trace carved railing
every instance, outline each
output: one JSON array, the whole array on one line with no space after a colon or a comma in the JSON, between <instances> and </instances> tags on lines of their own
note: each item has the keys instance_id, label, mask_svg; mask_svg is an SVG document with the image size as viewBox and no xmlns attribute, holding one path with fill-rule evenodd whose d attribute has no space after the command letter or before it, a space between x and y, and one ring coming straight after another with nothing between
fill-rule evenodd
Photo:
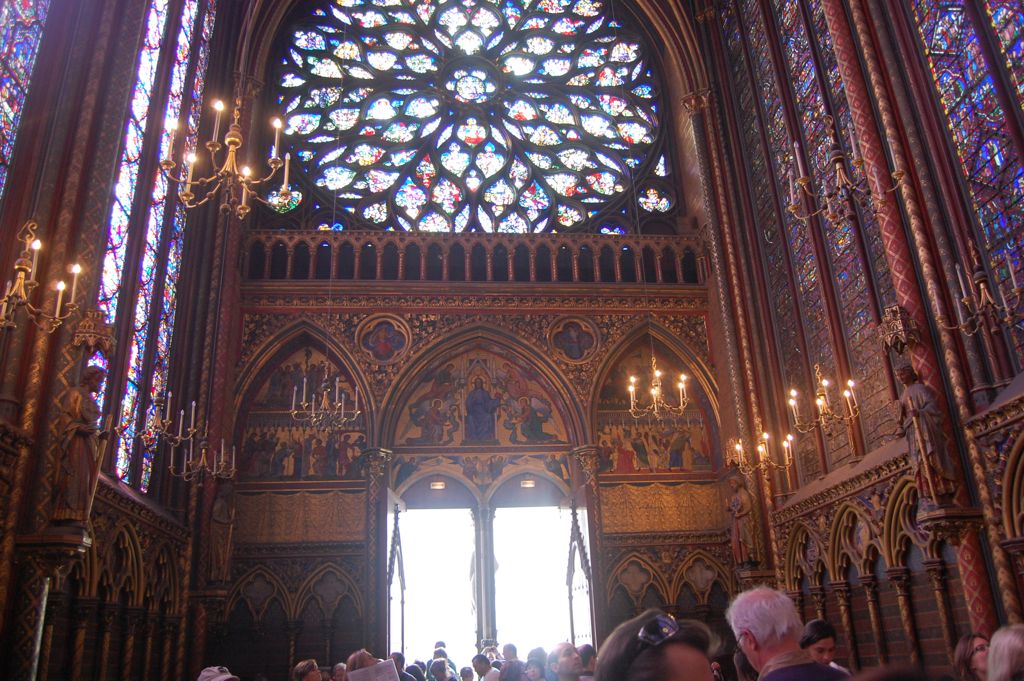
<instances>
[{"instance_id":1,"label":"carved railing","mask_svg":"<svg viewBox=\"0 0 1024 681\"><path fill-rule=\"evenodd\" d=\"M703 285L706 280L708 267L704 248L698 236L659 236L557 235L451 234L354 232L255 230L245 234L242 269L246 280L316 280L349 279L353 280L592 283L629 283Z\"/></svg>"}]
</instances>

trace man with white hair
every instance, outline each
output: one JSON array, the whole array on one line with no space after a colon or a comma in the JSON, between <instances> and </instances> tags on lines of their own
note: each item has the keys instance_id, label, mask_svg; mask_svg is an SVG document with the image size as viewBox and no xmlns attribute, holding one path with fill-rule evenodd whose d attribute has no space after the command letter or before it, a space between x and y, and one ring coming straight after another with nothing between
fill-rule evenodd
<instances>
[{"instance_id":1,"label":"man with white hair","mask_svg":"<svg viewBox=\"0 0 1024 681\"><path fill-rule=\"evenodd\" d=\"M805 650L801 649L799 643L803 630L803 625L792 600L783 592L762 586L740 593L731 603L726 615L739 647L759 674L758 681L842 681L847 678L841 671L815 662Z\"/></svg>"}]
</instances>

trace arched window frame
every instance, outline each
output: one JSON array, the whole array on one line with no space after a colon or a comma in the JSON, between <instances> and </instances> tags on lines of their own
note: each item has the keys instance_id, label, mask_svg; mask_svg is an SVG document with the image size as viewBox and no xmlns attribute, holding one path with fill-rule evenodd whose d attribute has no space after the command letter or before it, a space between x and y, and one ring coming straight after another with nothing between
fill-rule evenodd
<instances>
[{"instance_id":1,"label":"arched window frame","mask_svg":"<svg viewBox=\"0 0 1024 681\"><path fill-rule=\"evenodd\" d=\"M113 452L112 470L121 480L143 492L148 492L152 481L156 441L148 427L155 415L155 398L166 393L185 220L185 212L157 161L196 147L201 102L216 14L216 0L149 0L116 177L97 305L127 344L115 355L116 363L111 365L99 354L91 362L107 366L108 378L103 397L121 435L110 445ZM166 124L181 119L176 143Z\"/></svg>"}]
</instances>

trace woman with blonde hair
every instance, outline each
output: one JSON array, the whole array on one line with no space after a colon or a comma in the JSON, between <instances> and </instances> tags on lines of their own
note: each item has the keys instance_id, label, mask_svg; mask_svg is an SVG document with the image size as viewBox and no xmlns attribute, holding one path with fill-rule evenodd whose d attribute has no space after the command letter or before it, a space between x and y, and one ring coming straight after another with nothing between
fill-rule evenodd
<instances>
[{"instance_id":1,"label":"woman with blonde hair","mask_svg":"<svg viewBox=\"0 0 1024 681\"><path fill-rule=\"evenodd\" d=\"M987 664L987 681L1024 681L1024 624L1015 624L1000 628L993 636L989 645Z\"/></svg>"}]
</instances>

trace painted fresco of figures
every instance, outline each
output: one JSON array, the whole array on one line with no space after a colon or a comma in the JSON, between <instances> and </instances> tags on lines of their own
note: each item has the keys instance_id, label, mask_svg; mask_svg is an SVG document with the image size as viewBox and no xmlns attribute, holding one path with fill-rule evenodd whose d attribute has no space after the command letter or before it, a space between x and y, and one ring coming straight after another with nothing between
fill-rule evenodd
<instances>
[{"instance_id":1,"label":"painted fresco of figures","mask_svg":"<svg viewBox=\"0 0 1024 681\"><path fill-rule=\"evenodd\" d=\"M753 498L747 489L745 479L738 475L734 475L728 478L728 483L730 491L727 501L726 510L731 517L731 527L730 532L731 546L734 563L737 567L747 567L756 565L758 561L754 540Z\"/></svg>"},{"instance_id":2,"label":"painted fresco of figures","mask_svg":"<svg viewBox=\"0 0 1024 681\"><path fill-rule=\"evenodd\" d=\"M242 480L351 479L358 479L362 473L358 462L366 445L365 435L358 431L323 431L307 430L293 425L283 426L273 425L273 421L280 421L280 417L253 413L249 415L240 461L240 476Z\"/></svg>"},{"instance_id":3,"label":"painted fresco of figures","mask_svg":"<svg viewBox=\"0 0 1024 681\"><path fill-rule=\"evenodd\" d=\"M922 382L911 365L902 365L897 370L897 376L905 388L900 397L898 411L899 433L906 438L909 454L915 468L915 474L919 497L923 500L928 500L937 505L951 504L957 488L957 475L949 440L945 431L942 411L936 392Z\"/></svg>"},{"instance_id":4,"label":"painted fresco of figures","mask_svg":"<svg viewBox=\"0 0 1024 681\"><path fill-rule=\"evenodd\" d=\"M262 387L257 393L254 401L256 409L290 409L294 398L296 402L301 401L304 388L307 394L307 399L316 393L322 394L325 389L333 400L335 387L346 396L348 403L352 404L354 388L350 377L320 352L307 348L292 354L270 371Z\"/></svg>"},{"instance_id":5,"label":"painted fresco of figures","mask_svg":"<svg viewBox=\"0 0 1024 681\"><path fill-rule=\"evenodd\" d=\"M618 474L666 473L671 472L708 472L713 469L709 434L701 418L675 425L638 422L621 417L617 422L608 420L598 429L598 439L603 466L600 472Z\"/></svg>"},{"instance_id":6,"label":"painted fresco of figures","mask_svg":"<svg viewBox=\"0 0 1024 681\"><path fill-rule=\"evenodd\" d=\"M98 423L101 412L94 396L98 393L106 375L105 370L98 366L89 366L83 372L78 386L69 389L62 395L58 428L60 433L60 458L56 473L54 492L54 506L52 518L55 522L84 525L88 523L96 487L107 433L101 433Z\"/></svg>"},{"instance_id":7,"label":"painted fresco of figures","mask_svg":"<svg viewBox=\"0 0 1024 681\"><path fill-rule=\"evenodd\" d=\"M540 374L535 369L510 360L507 352L500 352L483 344L473 350L451 360L446 360L424 373L406 406L397 430L396 443L408 446L465 446L563 443L567 441L563 419L552 409L553 402Z\"/></svg>"}]
</instances>

